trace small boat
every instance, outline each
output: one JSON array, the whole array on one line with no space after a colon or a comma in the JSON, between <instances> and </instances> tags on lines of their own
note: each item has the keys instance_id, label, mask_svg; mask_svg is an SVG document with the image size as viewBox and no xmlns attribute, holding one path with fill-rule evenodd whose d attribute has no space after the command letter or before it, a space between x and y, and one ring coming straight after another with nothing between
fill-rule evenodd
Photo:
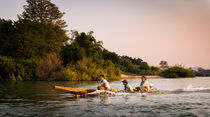
<instances>
[{"instance_id":1,"label":"small boat","mask_svg":"<svg viewBox=\"0 0 210 117\"><path fill-rule=\"evenodd\" d=\"M89 89L75 88L69 87L59 86L55 86L55 89L62 90L75 95L77 96L82 95L87 95L89 93L96 91L96 89ZM153 91L145 92L138 91L126 92L129 93L165 93L168 91L158 90L151 90ZM109 89L105 91L116 92L124 92L122 90L114 89Z\"/></svg>"}]
</instances>

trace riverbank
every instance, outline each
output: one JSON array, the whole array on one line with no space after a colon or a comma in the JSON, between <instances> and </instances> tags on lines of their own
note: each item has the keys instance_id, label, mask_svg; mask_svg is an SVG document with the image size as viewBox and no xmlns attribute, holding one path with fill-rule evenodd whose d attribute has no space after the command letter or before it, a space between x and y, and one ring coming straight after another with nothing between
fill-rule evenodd
<instances>
[{"instance_id":1,"label":"riverbank","mask_svg":"<svg viewBox=\"0 0 210 117\"><path fill-rule=\"evenodd\" d=\"M122 79L136 79L141 78L141 75L129 74L121 74ZM152 79L161 78L160 76L156 75L146 75L147 80L148 79Z\"/></svg>"}]
</instances>

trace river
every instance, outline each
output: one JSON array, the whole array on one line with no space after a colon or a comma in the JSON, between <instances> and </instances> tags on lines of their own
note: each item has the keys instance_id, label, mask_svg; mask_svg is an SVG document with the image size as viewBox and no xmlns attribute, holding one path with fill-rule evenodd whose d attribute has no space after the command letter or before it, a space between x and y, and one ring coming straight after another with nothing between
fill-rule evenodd
<instances>
[{"instance_id":1,"label":"river","mask_svg":"<svg viewBox=\"0 0 210 117\"><path fill-rule=\"evenodd\" d=\"M54 85L59 85L72 87L85 88L96 88L99 82L28 82L0 84L0 117L10 117L12 116L19 117L76 117L81 116L86 117L90 116L95 117L101 116L120 117L130 116L135 117L135 116L148 117L187 117L185 116L194 117L206 117L210 116L210 77L198 77L194 78L168 79L148 79L149 82L153 84L156 88L170 91L168 93L158 94L137 94L119 93L107 94L95 96L91 96L76 98L72 95L67 93L53 88ZM114 81L110 83L112 88L123 89L122 83L119 81ZM128 79L128 82L134 87L138 85L141 79Z\"/></svg>"}]
</instances>

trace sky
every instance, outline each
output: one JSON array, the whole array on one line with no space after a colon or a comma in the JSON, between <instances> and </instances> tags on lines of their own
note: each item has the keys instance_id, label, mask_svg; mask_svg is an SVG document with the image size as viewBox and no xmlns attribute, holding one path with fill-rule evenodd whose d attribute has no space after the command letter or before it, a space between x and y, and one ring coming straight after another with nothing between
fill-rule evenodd
<instances>
[{"instance_id":1,"label":"sky","mask_svg":"<svg viewBox=\"0 0 210 117\"><path fill-rule=\"evenodd\" d=\"M127 55L133 57L140 58L147 62L151 65L158 66L161 60L167 61L169 65L173 65L180 64L186 67L193 67L198 66L210 69L210 0L52 0L52 2L56 4L62 12L66 12L63 18L68 24L67 30L77 30L80 32L85 32L94 31L94 35L97 40L103 41L103 47L120 55ZM0 0L0 18L17 20L17 14L21 14L23 11L23 5L27 5L25 0Z\"/></svg>"}]
</instances>

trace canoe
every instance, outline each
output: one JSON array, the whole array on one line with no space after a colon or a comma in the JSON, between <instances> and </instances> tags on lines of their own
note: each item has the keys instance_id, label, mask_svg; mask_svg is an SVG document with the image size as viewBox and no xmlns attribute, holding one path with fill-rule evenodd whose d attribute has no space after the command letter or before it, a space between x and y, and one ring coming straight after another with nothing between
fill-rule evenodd
<instances>
[{"instance_id":1,"label":"canoe","mask_svg":"<svg viewBox=\"0 0 210 117\"><path fill-rule=\"evenodd\" d=\"M85 94L90 93L96 91L96 89L87 89L77 88L67 87L59 86L55 86L55 89L62 90L68 92L72 94L76 94L74 95L79 94Z\"/></svg>"},{"instance_id":2,"label":"canoe","mask_svg":"<svg viewBox=\"0 0 210 117\"><path fill-rule=\"evenodd\" d=\"M96 89L89 89L75 88L69 87L59 86L55 86L55 89L62 90L75 95L85 95L92 92L96 91ZM165 93L168 91L158 90L152 90L154 91L144 92L137 91L127 92L128 93ZM123 92L123 91L116 89L110 89L105 91L116 92Z\"/></svg>"}]
</instances>

